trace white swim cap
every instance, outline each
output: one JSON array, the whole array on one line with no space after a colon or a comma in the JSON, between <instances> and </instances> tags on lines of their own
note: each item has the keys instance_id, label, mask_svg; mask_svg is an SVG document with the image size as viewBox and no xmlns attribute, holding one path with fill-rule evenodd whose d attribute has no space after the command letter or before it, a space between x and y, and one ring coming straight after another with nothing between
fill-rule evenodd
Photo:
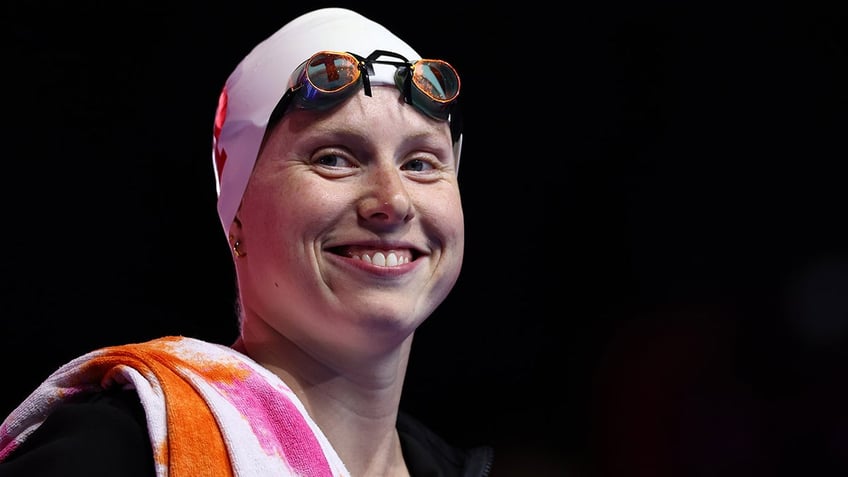
<instances>
[{"instance_id":1,"label":"white swim cap","mask_svg":"<svg viewBox=\"0 0 848 477\"><path fill-rule=\"evenodd\" d=\"M271 112L286 91L291 74L301 63L320 50L348 51L365 57L375 50L386 50L401 54L411 62L421 58L409 45L381 25L353 11L342 8L323 8L305 14L291 21L255 47L237 66L227 80L220 96L213 131L213 160L218 198L217 209L225 234L229 232L254 166ZM371 84L394 84L395 67L387 65L375 65L375 75L370 77ZM459 140L455 146L458 158Z\"/></svg>"}]
</instances>

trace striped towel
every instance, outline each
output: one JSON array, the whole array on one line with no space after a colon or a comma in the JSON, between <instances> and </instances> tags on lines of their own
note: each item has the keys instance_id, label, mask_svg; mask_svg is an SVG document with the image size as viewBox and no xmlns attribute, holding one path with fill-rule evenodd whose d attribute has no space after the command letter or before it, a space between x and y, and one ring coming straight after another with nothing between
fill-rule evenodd
<instances>
[{"instance_id":1,"label":"striped towel","mask_svg":"<svg viewBox=\"0 0 848 477\"><path fill-rule=\"evenodd\" d=\"M349 475L342 461L292 390L275 375L246 356L229 347L187 337L169 336L141 343L101 348L81 356L60 367L30 394L0 425L0 462L9 455L42 424L51 411L60 403L113 386L136 389L144 409L154 454L157 477L231 476L266 476L270 475L340 477Z\"/></svg>"}]
</instances>

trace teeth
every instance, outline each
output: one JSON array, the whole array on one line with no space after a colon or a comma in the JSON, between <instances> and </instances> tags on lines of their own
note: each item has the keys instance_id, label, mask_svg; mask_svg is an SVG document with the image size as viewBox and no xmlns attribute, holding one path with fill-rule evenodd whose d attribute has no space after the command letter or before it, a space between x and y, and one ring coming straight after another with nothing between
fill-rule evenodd
<instances>
[{"instance_id":1,"label":"teeth","mask_svg":"<svg viewBox=\"0 0 848 477\"><path fill-rule=\"evenodd\" d=\"M391 252L386 255L381 252L374 253L373 259L369 254L357 255L353 255L352 259L362 260L368 263L383 267L394 267L409 261L402 257L399 258L394 252Z\"/></svg>"},{"instance_id":2,"label":"teeth","mask_svg":"<svg viewBox=\"0 0 848 477\"><path fill-rule=\"evenodd\" d=\"M386 265L390 267L397 266L398 264L398 259L395 253L390 253L386 259Z\"/></svg>"}]
</instances>

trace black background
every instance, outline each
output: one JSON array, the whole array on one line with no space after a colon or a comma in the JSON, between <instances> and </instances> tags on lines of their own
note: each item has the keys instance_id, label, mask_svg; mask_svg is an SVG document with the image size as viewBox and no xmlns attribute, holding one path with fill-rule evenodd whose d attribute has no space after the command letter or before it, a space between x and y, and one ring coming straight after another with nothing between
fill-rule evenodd
<instances>
[{"instance_id":1,"label":"black background","mask_svg":"<svg viewBox=\"0 0 848 477\"><path fill-rule=\"evenodd\" d=\"M405 38L422 56L446 58L461 71L466 128L460 181L467 218L467 261L453 294L417 334L403 404L457 445L494 444L499 455L495 475L660 476L827 476L848 474L848 352L848 235L845 230L848 99L848 17L838 4L651 1L554 6L542 2L361 5L351 2L232 2L228 5L152 2L17 2L3 5L3 203L2 356L5 372L0 411L8 412L57 366L96 347L178 333L229 344L235 336L232 263L216 214L211 155L212 120L220 86L248 50L296 15L320 5L352 6Z\"/></svg>"}]
</instances>

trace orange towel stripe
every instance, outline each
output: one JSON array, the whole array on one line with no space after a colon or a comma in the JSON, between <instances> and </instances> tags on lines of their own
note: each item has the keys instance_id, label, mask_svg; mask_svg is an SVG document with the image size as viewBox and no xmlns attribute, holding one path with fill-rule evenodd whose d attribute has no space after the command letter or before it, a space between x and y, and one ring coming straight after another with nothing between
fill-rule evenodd
<instances>
[{"instance_id":1,"label":"orange towel stripe","mask_svg":"<svg viewBox=\"0 0 848 477\"><path fill-rule=\"evenodd\" d=\"M146 353L140 346L107 348L104 354L91 360L86 367L85 373L96 373L103 377L108 377L109 371L117 365L125 365L133 367L143 372L152 372L161 384L166 398L166 408L168 423L168 448L154 449L154 453L158 463L168 465L170 477L179 477L214 476L229 477L233 475L223 437L213 414L202 397L191 385L171 368L187 365L155 347L147 347Z\"/></svg>"}]
</instances>

